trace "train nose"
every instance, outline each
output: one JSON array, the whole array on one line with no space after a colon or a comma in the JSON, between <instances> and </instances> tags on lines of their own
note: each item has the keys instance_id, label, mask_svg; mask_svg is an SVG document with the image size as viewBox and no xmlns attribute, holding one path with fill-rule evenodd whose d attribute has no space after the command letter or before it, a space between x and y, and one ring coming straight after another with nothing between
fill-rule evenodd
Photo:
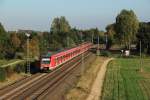
<instances>
[{"instance_id":1,"label":"train nose","mask_svg":"<svg viewBox=\"0 0 150 100\"><path fill-rule=\"evenodd\" d=\"M41 64L41 69L45 69L49 68L49 65L47 64Z\"/></svg>"}]
</instances>

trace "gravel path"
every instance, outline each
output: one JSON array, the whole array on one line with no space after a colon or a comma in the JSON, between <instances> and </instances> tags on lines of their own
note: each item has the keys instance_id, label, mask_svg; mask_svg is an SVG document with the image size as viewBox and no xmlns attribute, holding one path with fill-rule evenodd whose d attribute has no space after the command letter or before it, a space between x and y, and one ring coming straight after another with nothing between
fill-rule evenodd
<instances>
[{"instance_id":1,"label":"gravel path","mask_svg":"<svg viewBox=\"0 0 150 100\"><path fill-rule=\"evenodd\" d=\"M113 60L113 58L109 58L111 59L108 59L105 61L104 62L100 69L94 82L90 93L86 100L100 100L101 93L102 89L103 83L105 76L107 64L112 60Z\"/></svg>"}]
</instances>

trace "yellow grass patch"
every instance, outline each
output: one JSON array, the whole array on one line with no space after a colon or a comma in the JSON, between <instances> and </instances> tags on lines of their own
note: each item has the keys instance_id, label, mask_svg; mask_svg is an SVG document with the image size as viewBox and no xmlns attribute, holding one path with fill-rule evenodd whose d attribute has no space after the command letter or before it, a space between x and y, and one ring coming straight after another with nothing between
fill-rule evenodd
<instances>
[{"instance_id":1,"label":"yellow grass patch","mask_svg":"<svg viewBox=\"0 0 150 100\"><path fill-rule=\"evenodd\" d=\"M13 83L18 80L26 76L19 74L15 73L13 74L3 82L0 82L0 88L1 88L8 85Z\"/></svg>"},{"instance_id":2,"label":"yellow grass patch","mask_svg":"<svg viewBox=\"0 0 150 100\"><path fill-rule=\"evenodd\" d=\"M66 98L68 100L85 100L86 96L87 97L91 90L91 87L97 75L98 71L99 71L101 66L103 63L107 58L101 57L95 57L97 58L93 61L95 62L93 62L86 67L87 68L88 68L85 72L80 78L75 88L72 89L67 93Z\"/></svg>"}]
</instances>

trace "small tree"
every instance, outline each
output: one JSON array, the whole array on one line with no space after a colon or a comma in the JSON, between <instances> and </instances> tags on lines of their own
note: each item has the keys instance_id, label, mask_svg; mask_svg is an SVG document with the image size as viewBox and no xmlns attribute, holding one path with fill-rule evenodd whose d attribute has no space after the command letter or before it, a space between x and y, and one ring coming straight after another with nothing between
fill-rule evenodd
<instances>
[{"instance_id":1,"label":"small tree","mask_svg":"<svg viewBox=\"0 0 150 100\"><path fill-rule=\"evenodd\" d=\"M115 41L115 37L116 33L115 28L115 23L113 24L111 24L106 27L107 32L105 33L106 35L107 33L108 41L106 49L109 49Z\"/></svg>"},{"instance_id":2,"label":"small tree","mask_svg":"<svg viewBox=\"0 0 150 100\"><path fill-rule=\"evenodd\" d=\"M137 35L137 49L140 50L140 40L142 44L142 49L141 47L143 53L144 52L150 54L150 21L149 23L141 22L139 26L139 29Z\"/></svg>"},{"instance_id":3,"label":"small tree","mask_svg":"<svg viewBox=\"0 0 150 100\"><path fill-rule=\"evenodd\" d=\"M16 52L16 51L20 46L21 42L19 38L16 33L12 33L10 36L10 41L13 48L15 52Z\"/></svg>"},{"instance_id":4,"label":"small tree","mask_svg":"<svg viewBox=\"0 0 150 100\"><path fill-rule=\"evenodd\" d=\"M7 32L5 30L2 24L0 22L0 59L4 59L7 58L7 54L11 51L10 46L10 45L9 42L10 44L9 40L9 36Z\"/></svg>"},{"instance_id":5,"label":"small tree","mask_svg":"<svg viewBox=\"0 0 150 100\"><path fill-rule=\"evenodd\" d=\"M29 57L32 58L36 59L39 58L40 54L39 42L37 38L36 37L32 37L34 38L30 39L29 46ZM25 56L26 54L27 56L26 52L27 54L27 44L26 42L23 46Z\"/></svg>"}]
</instances>

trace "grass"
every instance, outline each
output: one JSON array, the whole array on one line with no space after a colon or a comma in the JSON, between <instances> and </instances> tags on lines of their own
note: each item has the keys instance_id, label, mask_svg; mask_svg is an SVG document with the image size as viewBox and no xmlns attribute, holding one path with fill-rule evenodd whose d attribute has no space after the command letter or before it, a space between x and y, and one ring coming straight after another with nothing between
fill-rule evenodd
<instances>
[{"instance_id":1,"label":"grass","mask_svg":"<svg viewBox=\"0 0 150 100\"><path fill-rule=\"evenodd\" d=\"M90 64L86 64L86 70L84 74L80 77L75 87L69 91L68 92L66 95L66 100L85 100L89 94L91 89L91 87L96 77L101 65L107 58L101 57L96 57L93 62L93 59L91 63L91 61L87 63L89 63Z\"/></svg>"},{"instance_id":2,"label":"grass","mask_svg":"<svg viewBox=\"0 0 150 100\"><path fill-rule=\"evenodd\" d=\"M12 75L10 75L12 76L8 78L4 81L6 82L0 82L0 89L8 85L12 84L17 81L25 77L27 77L27 75L23 73L19 74L15 73Z\"/></svg>"},{"instance_id":3,"label":"grass","mask_svg":"<svg viewBox=\"0 0 150 100\"><path fill-rule=\"evenodd\" d=\"M0 82L4 82L14 74L14 73L18 73L25 72L25 61L24 60L14 59L12 60L0 60Z\"/></svg>"},{"instance_id":4,"label":"grass","mask_svg":"<svg viewBox=\"0 0 150 100\"><path fill-rule=\"evenodd\" d=\"M108 68L107 70L105 79L103 88L102 95L101 99L104 100L150 100L150 59L144 59L142 60L142 64L143 72L141 72L139 71L140 67L140 60L137 58L116 58L116 60L110 62L107 67Z\"/></svg>"}]
</instances>

